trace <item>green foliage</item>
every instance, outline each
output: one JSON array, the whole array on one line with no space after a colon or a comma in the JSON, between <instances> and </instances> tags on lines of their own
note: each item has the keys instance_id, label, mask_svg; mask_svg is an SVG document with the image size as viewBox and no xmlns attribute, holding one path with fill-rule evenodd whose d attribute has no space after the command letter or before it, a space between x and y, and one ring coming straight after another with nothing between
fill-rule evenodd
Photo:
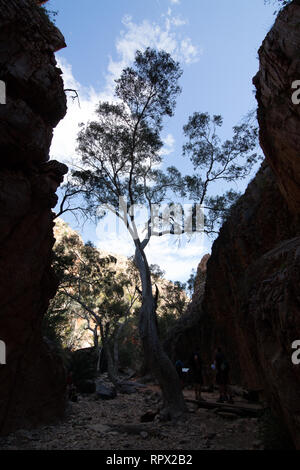
<instances>
[{"instance_id":1,"label":"green foliage","mask_svg":"<svg viewBox=\"0 0 300 470\"><path fill-rule=\"evenodd\" d=\"M161 149L163 144L160 135L163 117L173 115L176 97L180 91L178 80L182 72L178 64L164 51L156 51L149 48L144 52L137 51L133 66L123 70L120 79L116 80L116 95L121 101L118 105L105 102L100 103L96 111L97 121L90 122L87 126L83 126L78 136L78 149L84 170L73 173L77 187L84 190L87 204L87 211L97 213L99 205L104 206L113 211L123 220L132 236L135 236L135 221L133 216L126 220L124 214L118 212L120 195L132 204L142 204L147 207L153 204L158 204L165 200L166 194L171 188L180 187L182 182L180 174L173 166L164 171L157 167L162 162Z\"/></svg>"},{"instance_id":2,"label":"green foliage","mask_svg":"<svg viewBox=\"0 0 300 470\"><path fill-rule=\"evenodd\" d=\"M177 320L184 312L188 302L188 299L185 292L186 285L178 281L177 282L171 283L171 282L161 286L159 298L158 303L158 316L162 318L163 317L169 318L171 322L172 319Z\"/></svg>"},{"instance_id":3,"label":"green foliage","mask_svg":"<svg viewBox=\"0 0 300 470\"><path fill-rule=\"evenodd\" d=\"M190 198L204 207L205 211L204 225L206 234L215 234L226 217L231 206L241 194L230 188L225 192L223 186L220 194L210 195L211 188L216 188L216 183L229 184L245 178L249 175L253 167L260 158L255 151L258 143L258 128L250 122L250 117L241 124L233 128L233 137L222 142L216 131L223 126L223 118L218 115L211 116L207 113L194 112L183 129L187 141L183 147L183 156L189 156L194 168L194 175L185 177L186 188Z\"/></svg>"},{"instance_id":4,"label":"green foliage","mask_svg":"<svg viewBox=\"0 0 300 470\"><path fill-rule=\"evenodd\" d=\"M162 270L159 265L155 264L151 264L149 267L151 274L154 280L162 279L164 277L165 273L166 272Z\"/></svg>"},{"instance_id":5,"label":"green foliage","mask_svg":"<svg viewBox=\"0 0 300 470\"><path fill-rule=\"evenodd\" d=\"M61 281L60 287L61 291L72 298L81 300L92 310L98 312L102 319L107 321L118 320L123 315L126 308L126 302L124 299L124 288L130 282L128 278L121 273L116 273L115 267L116 259L111 256L102 256L96 248L90 243L82 244L76 236L65 236L55 249L55 266L56 272Z\"/></svg>"},{"instance_id":6,"label":"green foliage","mask_svg":"<svg viewBox=\"0 0 300 470\"><path fill-rule=\"evenodd\" d=\"M130 318L124 329L120 338L119 354L120 356L120 367L123 368L129 367L135 370L139 370L142 364L143 360L143 352L138 330L138 319L136 315Z\"/></svg>"},{"instance_id":7,"label":"green foliage","mask_svg":"<svg viewBox=\"0 0 300 470\"><path fill-rule=\"evenodd\" d=\"M178 63L174 62L168 53L162 51L158 52L153 49L147 48L145 52L137 51L136 53L134 65L123 70L120 79L116 80L116 96L129 108L131 116L138 118L143 120L141 131L146 131L145 137L151 129L149 136L154 138L154 144L159 142L158 139L157 130L161 129L162 117L165 115L172 116L176 104L175 99L181 90L178 84L178 80L182 73Z\"/></svg>"},{"instance_id":8,"label":"green foliage","mask_svg":"<svg viewBox=\"0 0 300 470\"><path fill-rule=\"evenodd\" d=\"M105 340L112 346L114 339L121 324L129 315L134 314L131 310L138 298L135 286L138 281L136 270L132 262L128 261L127 270L116 269L117 259L110 255L103 256L94 246L91 242L83 243L77 234L66 230L65 224L58 220L58 240L54 248L54 255L53 266L59 281L59 289L51 304L45 319L45 329L48 336L56 339L58 343L65 347L76 349L81 339L84 335L86 340L92 337L96 348ZM87 330L91 331L87 337Z\"/></svg>"},{"instance_id":9,"label":"green foliage","mask_svg":"<svg viewBox=\"0 0 300 470\"><path fill-rule=\"evenodd\" d=\"M68 340L71 333L72 326L70 322L70 305L71 303L69 299L67 299L59 292L51 301L47 312L43 319L43 335L45 336L54 343L60 348L64 347L68 344Z\"/></svg>"},{"instance_id":10,"label":"green foliage","mask_svg":"<svg viewBox=\"0 0 300 470\"><path fill-rule=\"evenodd\" d=\"M136 288L140 289L139 275L133 260L128 260L126 267L121 269L116 266L116 258L109 255L103 256L90 241L84 244L76 233L65 231L60 228L61 232L55 245L53 266L60 283L58 292L52 301L44 321L44 334L62 348L76 349L81 336L85 334L87 327L91 331L90 336L97 334L97 342L101 343L97 322L84 305L91 309L101 320L110 347L112 348L120 326L128 318L118 339L120 363L121 367L131 367L138 370L141 365L144 356L138 334L138 313L140 306L139 293L130 310L128 309L136 292ZM168 330L185 310L188 299L184 291L185 285L178 282L173 284L163 279L164 273L158 265L151 265L150 269L154 280L159 287L159 294L157 312L160 335L162 339L166 336ZM77 326L75 335L74 326L76 317L83 320L81 328ZM82 359L78 359L80 368ZM81 305L76 299L82 301Z\"/></svg>"}]
</instances>

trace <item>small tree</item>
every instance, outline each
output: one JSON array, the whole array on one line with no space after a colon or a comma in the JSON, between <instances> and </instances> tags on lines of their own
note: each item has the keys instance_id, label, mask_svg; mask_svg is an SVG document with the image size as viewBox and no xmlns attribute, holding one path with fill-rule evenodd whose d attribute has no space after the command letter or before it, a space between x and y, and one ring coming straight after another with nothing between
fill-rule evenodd
<instances>
[{"instance_id":1,"label":"small tree","mask_svg":"<svg viewBox=\"0 0 300 470\"><path fill-rule=\"evenodd\" d=\"M114 384L118 385L118 343L121 332L129 317L132 308L137 300L139 295L136 287L132 287L132 282L125 273L116 271L116 258L109 256L101 256L100 252L89 242L84 245L76 234L63 235L59 243L55 245L55 256L54 267L60 281L59 289L56 298L72 301L72 309L69 313L84 321L84 330L91 330L93 337L94 345L98 353L99 359L101 350L100 339L108 361L108 374Z\"/></svg>"}]
</instances>

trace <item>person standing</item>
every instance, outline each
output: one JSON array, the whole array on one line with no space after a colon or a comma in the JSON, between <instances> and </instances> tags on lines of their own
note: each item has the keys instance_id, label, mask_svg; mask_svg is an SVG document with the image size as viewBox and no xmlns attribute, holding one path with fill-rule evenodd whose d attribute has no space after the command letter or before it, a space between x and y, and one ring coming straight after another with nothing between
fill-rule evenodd
<instances>
[{"instance_id":1,"label":"person standing","mask_svg":"<svg viewBox=\"0 0 300 470\"><path fill-rule=\"evenodd\" d=\"M195 393L195 400L198 401L203 400L202 395L201 397L203 383L202 364L200 353L197 351L193 353L193 354L190 362Z\"/></svg>"},{"instance_id":2,"label":"person standing","mask_svg":"<svg viewBox=\"0 0 300 470\"><path fill-rule=\"evenodd\" d=\"M216 382L219 387L220 396L218 401L222 403L227 400L229 403L233 403L233 400L231 394L228 390L229 376L229 365L228 361L225 356L225 355L220 347L218 347L215 357L216 381Z\"/></svg>"}]
</instances>

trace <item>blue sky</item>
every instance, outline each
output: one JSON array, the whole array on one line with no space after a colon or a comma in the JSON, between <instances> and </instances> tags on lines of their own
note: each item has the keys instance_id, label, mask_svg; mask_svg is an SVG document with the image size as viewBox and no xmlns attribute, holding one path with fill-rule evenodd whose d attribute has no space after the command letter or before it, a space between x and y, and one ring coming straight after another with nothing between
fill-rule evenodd
<instances>
[{"instance_id":1,"label":"blue sky","mask_svg":"<svg viewBox=\"0 0 300 470\"><path fill-rule=\"evenodd\" d=\"M206 112L223 115L224 121L221 135L230 139L232 126L238 123L247 112L256 107L252 78L258 70L257 51L274 21L273 6L265 6L263 0L61 0L49 0L48 9L58 11L55 22L65 36L67 47L56 54L58 62L64 73L65 87L78 89L81 106L69 99L67 116L56 128L50 154L52 158L69 163L76 161L76 137L79 122L85 122L92 118L95 107L100 100L111 100L113 95L113 79L118 77L123 67L130 65L136 50L149 46L167 50L175 58L180 61L184 73L181 80L182 92L178 99L175 116L167 121L162 134L165 144L164 152L167 165L174 165L184 172L190 168L187 162L181 157L182 139L182 127L194 111ZM191 243L183 243L180 248L167 238L151 241L148 251L149 261L160 265L168 279L186 281L192 268L196 268L203 254L210 251L211 242L198 236ZM85 241L91 240L101 249L127 255L133 254L133 248L125 233L118 235L105 231L105 222L97 227L87 223L82 229L70 215L63 218L80 232ZM243 181L233 188L244 191L247 182Z\"/></svg>"}]
</instances>

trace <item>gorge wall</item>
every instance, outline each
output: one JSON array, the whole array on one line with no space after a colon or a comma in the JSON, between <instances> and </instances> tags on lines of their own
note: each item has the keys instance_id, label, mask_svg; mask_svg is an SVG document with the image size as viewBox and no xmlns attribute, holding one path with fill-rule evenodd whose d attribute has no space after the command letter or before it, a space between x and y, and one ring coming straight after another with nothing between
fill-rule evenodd
<instances>
[{"instance_id":1,"label":"gorge wall","mask_svg":"<svg viewBox=\"0 0 300 470\"><path fill-rule=\"evenodd\" d=\"M182 360L187 368L189 365L190 357L193 351L201 350L203 365L203 374L206 385L213 383L213 377L210 366L213 360L212 339L211 335L214 330L214 326L210 317L206 315L202 307L203 296L205 287L207 267L210 255L206 254L202 258L197 268L194 285L194 290L191 301L188 305L185 313L180 317L176 323L168 332L167 337L164 343L164 348L174 364L178 359Z\"/></svg>"},{"instance_id":2,"label":"gorge wall","mask_svg":"<svg viewBox=\"0 0 300 470\"><path fill-rule=\"evenodd\" d=\"M260 139L266 159L258 173L232 211L212 249L212 253L207 265L207 278L203 302L190 306L198 312L198 338L201 342L201 348L208 357L213 357L215 346L222 345L229 356L234 377L250 389L261 389L274 410L288 429L296 447L300 449L300 365L294 365L291 361L293 340L300 340L300 198L300 106L292 103L292 82L300 79L300 1L293 1L279 15L259 50L260 68L254 80L257 92Z\"/></svg>"},{"instance_id":3,"label":"gorge wall","mask_svg":"<svg viewBox=\"0 0 300 470\"><path fill-rule=\"evenodd\" d=\"M66 166L54 161L48 161L53 129L66 114L66 100L60 71L56 66L54 52L66 46L64 38L39 7L30 0L0 0L0 80L6 84L6 104L0 104L0 333L0 339L6 343L6 364L0 365L0 433L4 434L17 428L34 426L63 415L65 404L65 373L61 361L43 340L41 329L43 316L47 309L49 300L55 293L57 285L51 269L52 246L54 242L52 209L56 204L57 198L55 192L67 170Z\"/></svg>"}]
</instances>

